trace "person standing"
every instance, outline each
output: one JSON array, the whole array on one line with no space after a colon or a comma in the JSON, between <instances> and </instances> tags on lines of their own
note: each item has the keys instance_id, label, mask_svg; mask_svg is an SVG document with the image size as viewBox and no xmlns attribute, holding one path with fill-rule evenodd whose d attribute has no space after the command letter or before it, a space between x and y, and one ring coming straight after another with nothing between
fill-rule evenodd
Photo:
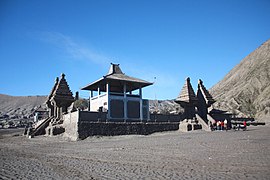
<instances>
[{"instance_id":1,"label":"person standing","mask_svg":"<svg viewBox=\"0 0 270 180\"><path fill-rule=\"evenodd\" d=\"M247 125L246 121L243 122L244 128L243 130L246 130Z\"/></svg>"},{"instance_id":2,"label":"person standing","mask_svg":"<svg viewBox=\"0 0 270 180\"><path fill-rule=\"evenodd\" d=\"M227 132L228 129L228 125L227 127L228 123L227 119L225 119L224 122L224 127Z\"/></svg>"},{"instance_id":3,"label":"person standing","mask_svg":"<svg viewBox=\"0 0 270 180\"><path fill-rule=\"evenodd\" d=\"M209 121L209 127L211 131L215 130L213 129L213 125L211 121Z\"/></svg>"},{"instance_id":4,"label":"person standing","mask_svg":"<svg viewBox=\"0 0 270 180\"><path fill-rule=\"evenodd\" d=\"M220 123L221 127L221 131L225 130L224 129L224 121L221 121Z\"/></svg>"},{"instance_id":5,"label":"person standing","mask_svg":"<svg viewBox=\"0 0 270 180\"><path fill-rule=\"evenodd\" d=\"M221 130L221 126L220 128L221 122L219 120L217 123L217 130Z\"/></svg>"},{"instance_id":6,"label":"person standing","mask_svg":"<svg viewBox=\"0 0 270 180\"><path fill-rule=\"evenodd\" d=\"M217 130L217 124L216 120L214 120L213 125L213 130Z\"/></svg>"}]
</instances>

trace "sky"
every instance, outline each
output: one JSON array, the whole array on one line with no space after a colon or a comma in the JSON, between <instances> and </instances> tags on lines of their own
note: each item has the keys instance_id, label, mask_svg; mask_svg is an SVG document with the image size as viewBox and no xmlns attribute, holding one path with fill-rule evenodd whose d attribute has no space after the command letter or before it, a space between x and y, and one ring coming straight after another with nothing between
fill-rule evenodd
<instances>
[{"instance_id":1,"label":"sky","mask_svg":"<svg viewBox=\"0 0 270 180\"><path fill-rule=\"evenodd\" d=\"M225 75L245 57L270 38L270 0L151 0L4 0L0 0L0 59L1 63L0 78L0 94L6 94L15 96L48 95L52 89L56 77L60 77L61 73L65 73L67 81L73 94L78 90L82 98L87 98L90 92L80 90L80 88L100 78L107 73L111 63L119 64L125 74L152 82L155 84L143 89L143 97L150 99L173 99L177 97L187 77L190 77L194 89L196 92L198 79L202 79L206 88L210 88L220 81Z\"/></svg>"}]
</instances>

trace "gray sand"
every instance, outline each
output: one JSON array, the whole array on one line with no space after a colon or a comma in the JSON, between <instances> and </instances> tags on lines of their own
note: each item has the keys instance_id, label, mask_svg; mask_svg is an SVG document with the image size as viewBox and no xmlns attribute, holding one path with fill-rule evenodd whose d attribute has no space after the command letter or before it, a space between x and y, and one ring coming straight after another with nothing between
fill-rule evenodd
<instances>
[{"instance_id":1,"label":"gray sand","mask_svg":"<svg viewBox=\"0 0 270 180\"><path fill-rule=\"evenodd\" d=\"M249 127L248 131L208 132L202 131L183 133L177 131L164 133L159 133L147 136L132 135L128 136L102 137L93 137L82 141L74 142L69 142L61 136L51 137L45 137L41 136L30 139L20 136L8 135L0 132L0 179L270 179L270 126L258 126L256 127Z\"/></svg>"}]
</instances>

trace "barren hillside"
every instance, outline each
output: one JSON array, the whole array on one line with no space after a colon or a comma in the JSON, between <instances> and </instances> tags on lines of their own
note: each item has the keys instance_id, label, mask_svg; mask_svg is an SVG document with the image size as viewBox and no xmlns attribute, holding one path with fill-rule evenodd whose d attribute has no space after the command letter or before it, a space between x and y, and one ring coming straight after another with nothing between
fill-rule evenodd
<instances>
[{"instance_id":1,"label":"barren hillside","mask_svg":"<svg viewBox=\"0 0 270 180\"><path fill-rule=\"evenodd\" d=\"M46 96L12 96L1 94L0 95L0 117L8 116L10 118L15 118L13 119L20 118L28 118L32 114L35 109L41 105L44 106L44 103L46 99Z\"/></svg>"},{"instance_id":2,"label":"barren hillside","mask_svg":"<svg viewBox=\"0 0 270 180\"><path fill-rule=\"evenodd\" d=\"M246 57L225 76L223 80L222 80L210 89L210 92L217 101L214 105L219 108L231 111L241 115L249 116L253 116L259 119L265 118L270 116L270 39L264 43L258 48Z\"/></svg>"},{"instance_id":3,"label":"barren hillside","mask_svg":"<svg viewBox=\"0 0 270 180\"><path fill-rule=\"evenodd\" d=\"M150 113L152 113L156 112L162 114L176 114L181 113L183 112L183 108L178 104L172 100L150 100L149 103L149 109Z\"/></svg>"}]
</instances>

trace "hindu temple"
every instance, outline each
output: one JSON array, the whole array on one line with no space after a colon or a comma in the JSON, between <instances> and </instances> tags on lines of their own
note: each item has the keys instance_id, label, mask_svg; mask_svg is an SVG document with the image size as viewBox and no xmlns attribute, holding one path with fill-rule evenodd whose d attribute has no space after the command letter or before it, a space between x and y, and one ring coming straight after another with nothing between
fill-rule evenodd
<instances>
[{"instance_id":1,"label":"hindu temple","mask_svg":"<svg viewBox=\"0 0 270 180\"><path fill-rule=\"evenodd\" d=\"M33 128L27 132L29 137L46 134L47 135L54 135L61 134L73 140L84 139L90 136L101 135L109 136L114 135L139 134L150 134L156 132L178 130L187 131L201 129L209 131L209 122L214 122L214 118L222 118L227 117L225 113L214 111L210 108L215 101L203 84L202 80L198 81L197 95L191 85L190 78L186 78L185 82L178 96L174 101L179 104L184 109L183 113L174 114L166 113L149 113L149 99L143 99L143 88L152 85L153 83L127 75L121 70L120 65L111 63L108 73L95 81L81 88L81 90L89 91L88 109L75 108L75 101L79 99L78 91L74 98L63 73L60 78L57 77L50 93L47 98L46 103L48 110L49 117L45 119L36 122Z\"/></svg>"}]
</instances>

